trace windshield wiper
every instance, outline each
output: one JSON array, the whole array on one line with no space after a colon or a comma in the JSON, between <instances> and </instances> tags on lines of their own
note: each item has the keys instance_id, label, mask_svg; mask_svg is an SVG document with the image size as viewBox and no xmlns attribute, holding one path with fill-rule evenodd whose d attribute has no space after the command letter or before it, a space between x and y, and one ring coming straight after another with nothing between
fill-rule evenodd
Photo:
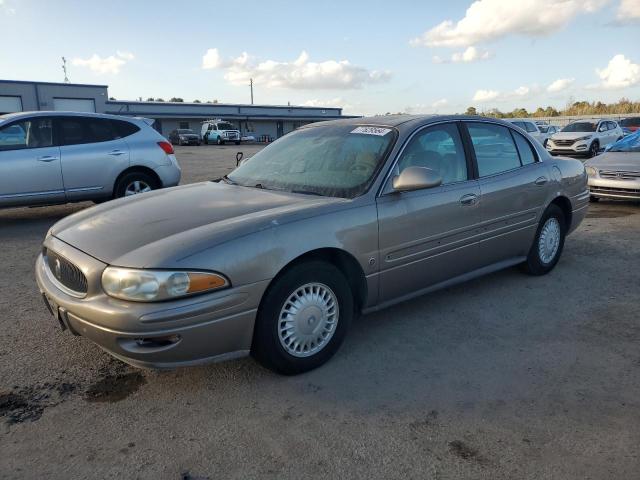
<instances>
[{"instance_id":1,"label":"windshield wiper","mask_svg":"<svg viewBox=\"0 0 640 480\"><path fill-rule=\"evenodd\" d=\"M313 191L305 190L300 190L302 189L298 190L293 190L289 191L292 193L301 194L313 195L318 196L325 196L317 192Z\"/></svg>"},{"instance_id":2,"label":"windshield wiper","mask_svg":"<svg viewBox=\"0 0 640 480\"><path fill-rule=\"evenodd\" d=\"M226 183L232 185L238 185L238 183L232 180L225 174L225 175L220 178Z\"/></svg>"}]
</instances>

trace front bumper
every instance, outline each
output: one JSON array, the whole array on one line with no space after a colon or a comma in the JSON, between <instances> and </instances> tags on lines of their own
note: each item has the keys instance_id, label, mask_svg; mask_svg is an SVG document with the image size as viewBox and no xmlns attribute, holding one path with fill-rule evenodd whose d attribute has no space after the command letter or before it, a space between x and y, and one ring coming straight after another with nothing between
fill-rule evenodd
<instances>
[{"instance_id":1,"label":"front bumper","mask_svg":"<svg viewBox=\"0 0 640 480\"><path fill-rule=\"evenodd\" d=\"M88 283L87 295L83 298L74 297L61 290L48 272L42 255L38 256L35 269L37 284L58 317L74 333L88 338L112 355L129 364L140 367L165 368L188 366L247 355L250 351L257 308L268 283L264 281L180 300L153 303L127 302L107 296L100 287L100 276L106 265L50 235L45 241L45 246L80 267L87 277Z\"/></svg>"},{"instance_id":2,"label":"front bumper","mask_svg":"<svg viewBox=\"0 0 640 480\"><path fill-rule=\"evenodd\" d=\"M582 141L576 142L571 145L557 145L550 139L546 143L546 148L549 153L553 155L588 155L589 153L590 141Z\"/></svg>"},{"instance_id":3,"label":"front bumper","mask_svg":"<svg viewBox=\"0 0 640 480\"><path fill-rule=\"evenodd\" d=\"M634 180L624 180L606 179L590 176L588 182L591 196L601 198L640 200L640 179Z\"/></svg>"}]
</instances>

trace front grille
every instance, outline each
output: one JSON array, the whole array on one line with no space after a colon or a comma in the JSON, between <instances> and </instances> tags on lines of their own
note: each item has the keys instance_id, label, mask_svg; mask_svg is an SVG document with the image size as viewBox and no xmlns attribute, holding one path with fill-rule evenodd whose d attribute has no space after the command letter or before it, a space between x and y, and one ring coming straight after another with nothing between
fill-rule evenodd
<instances>
[{"instance_id":1,"label":"front grille","mask_svg":"<svg viewBox=\"0 0 640 480\"><path fill-rule=\"evenodd\" d=\"M593 186L589 187L591 193L596 194L611 195L624 196L628 198L640 198L640 189L618 188L609 187Z\"/></svg>"},{"instance_id":2,"label":"front grille","mask_svg":"<svg viewBox=\"0 0 640 480\"><path fill-rule=\"evenodd\" d=\"M609 179L626 180L633 180L640 179L640 172L617 171L601 170L600 169L599 174L601 178Z\"/></svg>"},{"instance_id":3,"label":"front grille","mask_svg":"<svg viewBox=\"0 0 640 480\"><path fill-rule=\"evenodd\" d=\"M54 251L44 248L44 255L47 267L52 276L62 285L74 293L84 295L87 293L87 279L81 270L75 265L63 257L57 254Z\"/></svg>"},{"instance_id":4,"label":"front grille","mask_svg":"<svg viewBox=\"0 0 640 480\"><path fill-rule=\"evenodd\" d=\"M560 146L570 146L574 144L575 142L575 140L554 140L556 139L552 140L555 145Z\"/></svg>"}]
</instances>

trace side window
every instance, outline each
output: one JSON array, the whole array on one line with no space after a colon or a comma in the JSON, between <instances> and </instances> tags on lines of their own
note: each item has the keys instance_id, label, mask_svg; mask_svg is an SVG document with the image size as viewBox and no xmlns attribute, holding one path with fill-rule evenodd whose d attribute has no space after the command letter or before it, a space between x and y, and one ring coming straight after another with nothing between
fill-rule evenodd
<instances>
[{"instance_id":1,"label":"side window","mask_svg":"<svg viewBox=\"0 0 640 480\"><path fill-rule=\"evenodd\" d=\"M110 119L96 118L74 117L58 117L61 145L72 145L104 142L114 140L120 136L115 132Z\"/></svg>"},{"instance_id":2,"label":"side window","mask_svg":"<svg viewBox=\"0 0 640 480\"><path fill-rule=\"evenodd\" d=\"M136 133L141 130L138 126L132 123L127 121L117 120L111 120L112 125L118 137L122 138L127 137Z\"/></svg>"},{"instance_id":3,"label":"side window","mask_svg":"<svg viewBox=\"0 0 640 480\"><path fill-rule=\"evenodd\" d=\"M451 123L429 127L415 135L403 152L398 164L398 171L400 172L407 167L416 166L428 168L439 173L443 180L442 185L467 180L467 164L463 146L458 129L456 124Z\"/></svg>"},{"instance_id":4,"label":"side window","mask_svg":"<svg viewBox=\"0 0 640 480\"><path fill-rule=\"evenodd\" d=\"M516 144L520 157L522 165L527 165L535 162L537 157L530 143L521 135L513 130L512 134Z\"/></svg>"},{"instance_id":5,"label":"side window","mask_svg":"<svg viewBox=\"0 0 640 480\"><path fill-rule=\"evenodd\" d=\"M80 117L61 117L58 119L59 125L60 141L61 145L70 145L87 143L84 132L84 123Z\"/></svg>"},{"instance_id":6,"label":"side window","mask_svg":"<svg viewBox=\"0 0 640 480\"><path fill-rule=\"evenodd\" d=\"M88 143L96 143L110 141L115 139L117 135L112 127L111 121L107 119L97 118L86 118L87 137Z\"/></svg>"},{"instance_id":7,"label":"side window","mask_svg":"<svg viewBox=\"0 0 640 480\"><path fill-rule=\"evenodd\" d=\"M524 131L525 129L525 127L523 122L511 122L518 127L523 129Z\"/></svg>"},{"instance_id":8,"label":"side window","mask_svg":"<svg viewBox=\"0 0 640 480\"><path fill-rule=\"evenodd\" d=\"M0 151L5 150L10 150L49 147L53 145L52 121L48 118L35 118L33 119L20 121L0 129Z\"/></svg>"},{"instance_id":9,"label":"side window","mask_svg":"<svg viewBox=\"0 0 640 480\"><path fill-rule=\"evenodd\" d=\"M468 123L468 128L476 156L480 178L483 177L510 170L521 166L519 156L508 128L499 125L479 123Z\"/></svg>"},{"instance_id":10,"label":"side window","mask_svg":"<svg viewBox=\"0 0 640 480\"><path fill-rule=\"evenodd\" d=\"M526 122L525 124L526 128L526 131L530 133L537 133L537 129L534 124L530 122Z\"/></svg>"}]
</instances>

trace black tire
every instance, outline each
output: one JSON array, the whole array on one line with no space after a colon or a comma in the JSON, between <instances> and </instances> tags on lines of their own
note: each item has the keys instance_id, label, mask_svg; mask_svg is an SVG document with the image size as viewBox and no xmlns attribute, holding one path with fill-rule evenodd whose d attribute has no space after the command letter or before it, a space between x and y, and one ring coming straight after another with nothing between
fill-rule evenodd
<instances>
[{"instance_id":1,"label":"black tire","mask_svg":"<svg viewBox=\"0 0 640 480\"><path fill-rule=\"evenodd\" d=\"M113 198L119 198L124 197L127 187L134 182L137 181L143 182L147 185L153 190L159 188L157 180L152 176L144 172L133 172L126 174L119 179L116 184L114 190Z\"/></svg>"},{"instance_id":2,"label":"black tire","mask_svg":"<svg viewBox=\"0 0 640 480\"><path fill-rule=\"evenodd\" d=\"M595 203L599 202L600 200L600 198L599 197L591 196L590 195L589 201Z\"/></svg>"},{"instance_id":3,"label":"black tire","mask_svg":"<svg viewBox=\"0 0 640 480\"><path fill-rule=\"evenodd\" d=\"M224 145L224 142L220 136L218 136L216 142L217 145Z\"/></svg>"},{"instance_id":4,"label":"black tire","mask_svg":"<svg viewBox=\"0 0 640 480\"><path fill-rule=\"evenodd\" d=\"M240 141L236 141L235 144L235 145L239 145L242 143Z\"/></svg>"},{"instance_id":5,"label":"black tire","mask_svg":"<svg viewBox=\"0 0 640 480\"><path fill-rule=\"evenodd\" d=\"M291 375L302 373L317 368L329 360L339 348L345 337L354 314L354 302L352 293L348 283L343 274L331 264L320 261L308 261L294 266L275 280L264 296L259 309L254 330L251 354L262 365L280 374ZM303 357L294 356L283 347L279 335L280 314L290 296L299 288L310 283L318 283L330 288L338 302L338 320L333 334L321 350L309 356Z\"/></svg>"},{"instance_id":6,"label":"black tire","mask_svg":"<svg viewBox=\"0 0 640 480\"><path fill-rule=\"evenodd\" d=\"M208 137L209 137L207 133L203 138L204 143L207 145L209 144Z\"/></svg>"},{"instance_id":7,"label":"black tire","mask_svg":"<svg viewBox=\"0 0 640 480\"><path fill-rule=\"evenodd\" d=\"M551 204L545 211L541 219L534 238L534 241L529 251L526 261L521 266L523 271L531 275L543 275L549 273L556 265L562 253L566 234L566 221L563 211L556 204ZM539 245L543 228L547 222L553 217L558 223L560 239L555 254L550 260L546 262L541 258Z\"/></svg>"},{"instance_id":8,"label":"black tire","mask_svg":"<svg viewBox=\"0 0 640 480\"><path fill-rule=\"evenodd\" d=\"M595 139L591 144L589 148L588 157L592 158L598 155L599 147L599 142Z\"/></svg>"}]
</instances>

